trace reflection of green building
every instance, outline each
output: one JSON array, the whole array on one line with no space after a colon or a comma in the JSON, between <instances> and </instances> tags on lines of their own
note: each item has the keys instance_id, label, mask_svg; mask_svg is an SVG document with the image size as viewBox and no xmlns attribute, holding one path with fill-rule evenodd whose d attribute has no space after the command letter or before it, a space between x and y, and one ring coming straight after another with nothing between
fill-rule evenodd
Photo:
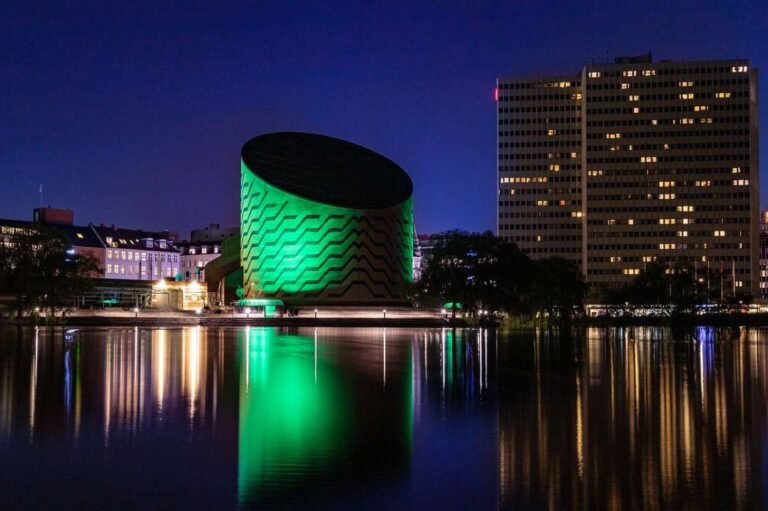
<instances>
[{"instance_id":1,"label":"reflection of green building","mask_svg":"<svg viewBox=\"0 0 768 511\"><path fill-rule=\"evenodd\" d=\"M274 133L253 138L243 146L241 168L241 257L245 290L249 298L262 297L279 298L290 304L312 303L369 304L397 303L401 301L403 285L412 280L413 223L412 218L412 183L406 173L393 162L363 147L330 137L300 133Z\"/></svg>"},{"instance_id":2,"label":"reflection of green building","mask_svg":"<svg viewBox=\"0 0 768 511\"><path fill-rule=\"evenodd\" d=\"M319 339L312 330L299 331L310 335L283 334L276 328L248 328L241 334L240 391L238 445L238 501L241 506L285 507L309 494L322 498L332 498L334 484L353 485L362 478L381 478L391 474L401 474L410 463L413 421L411 346L409 342L389 341L387 356L390 366L385 386L383 381L381 351L381 331L377 330L366 340L367 350L348 350L349 339Z\"/></svg>"}]
</instances>

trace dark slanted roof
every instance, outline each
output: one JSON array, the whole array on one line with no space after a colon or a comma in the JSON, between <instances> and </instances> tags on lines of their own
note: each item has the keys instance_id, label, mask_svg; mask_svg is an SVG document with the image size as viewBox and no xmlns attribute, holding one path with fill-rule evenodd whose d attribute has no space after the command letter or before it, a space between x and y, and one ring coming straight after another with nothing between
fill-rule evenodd
<instances>
[{"instance_id":1,"label":"dark slanted roof","mask_svg":"<svg viewBox=\"0 0 768 511\"><path fill-rule=\"evenodd\" d=\"M98 248L102 248L105 247L93 231L90 226L80 226L58 225L49 225L47 226L63 232L69 239L73 246L79 247Z\"/></svg>"},{"instance_id":2,"label":"dark slanted roof","mask_svg":"<svg viewBox=\"0 0 768 511\"><path fill-rule=\"evenodd\" d=\"M359 209L379 209L400 204L411 196L413 187L409 176L394 162L366 148L343 140L316 134L288 132L261 135L250 140L243 146L241 154L243 163L255 174L270 184L290 193L318 202L344 207Z\"/></svg>"},{"instance_id":3,"label":"dark slanted roof","mask_svg":"<svg viewBox=\"0 0 768 511\"><path fill-rule=\"evenodd\" d=\"M69 240L72 246L76 247L103 248L103 245L93 231L90 226L77 226L54 224L39 224L29 221L0 219L0 227L30 228L37 226L42 228L55 230L63 233Z\"/></svg>"},{"instance_id":4,"label":"dark slanted roof","mask_svg":"<svg viewBox=\"0 0 768 511\"><path fill-rule=\"evenodd\" d=\"M112 244L106 246L114 248L137 250L146 250L161 251L177 253L178 251L170 239L170 234L167 232L153 232L104 226L92 226L106 245L108 237L112 239ZM153 247L147 247L146 240L151 239L153 243ZM165 246L161 247L159 240L166 240Z\"/></svg>"}]
</instances>

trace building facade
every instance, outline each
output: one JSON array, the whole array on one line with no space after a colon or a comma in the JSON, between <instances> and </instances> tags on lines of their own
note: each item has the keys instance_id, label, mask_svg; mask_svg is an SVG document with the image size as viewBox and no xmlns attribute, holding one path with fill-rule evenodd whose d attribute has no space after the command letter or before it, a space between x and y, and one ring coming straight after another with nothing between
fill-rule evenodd
<instances>
[{"instance_id":1,"label":"building facade","mask_svg":"<svg viewBox=\"0 0 768 511\"><path fill-rule=\"evenodd\" d=\"M325 136L301 133L275 133L253 138L243 146L241 170L241 255L244 288L247 298L273 298L283 300L288 304L382 304L403 302L404 285L413 281L413 246L412 183L406 173L392 161L356 144Z\"/></svg>"},{"instance_id":2,"label":"building facade","mask_svg":"<svg viewBox=\"0 0 768 511\"><path fill-rule=\"evenodd\" d=\"M215 224L211 223L206 227L192 230L190 238L191 242L196 243L220 243L230 236L237 235L239 232L239 227L223 227L219 224Z\"/></svg>"},{"instance_id":3,"label":"building facade","mask_svg":"<svg viewBox=\"0 0 768 511\"><path fill-rule=\"evenodd\" d=\"M205 282L205 269L209 262L219 257L221 253L221 242L181 242L177 246L180 252L180 270L185 281Z\"/></svg>"},{"instance_id":4,"label":"building facade","mask_svg":"<svg viewBox=\"0 0 768 511\"><path fill-rule=\"evenodd\" d=\"M163 232L152 232L120 228L113 226L92 226L91 229L95 232L105 248L104 277L111 279L152 281L167 278L177 278L180 271L180 252L176 247L168 234Z\"/></svg>"},{"instance_id":5,"label":"building facade","mask_svg":"<svg viewBox=\"0 0 768 511\"><path fill-rule=\"evenodd\" d=\"M650 261L670 266L687 265L699 271L719 271L725 275L734 294L759 295L759 245L757 71L745 60L678 62L655 62L647 55L616 59L615 63L586 65L578 74L546 77L502 78L497 81L498 171L497 234L516 243L532 257L560 256L578 263L589 284L611 287L631 281Z\"/></svg>"}]
</instances>

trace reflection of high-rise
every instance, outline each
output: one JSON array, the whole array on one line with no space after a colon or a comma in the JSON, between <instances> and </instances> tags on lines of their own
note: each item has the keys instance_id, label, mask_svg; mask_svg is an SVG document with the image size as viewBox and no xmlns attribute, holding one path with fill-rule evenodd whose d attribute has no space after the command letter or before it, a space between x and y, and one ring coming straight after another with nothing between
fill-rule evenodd
<instances>
[{"instance_id":1,"label":"reflection of high-rise","mask_svg":"<svg viewBox=\"0 0 768 511\"><path fill-rule=\"evenodd\" d=\"M608 331L590 330L585 340L565 341L542 335L528 353L518 347L499 359L502 365L515 358L518 368L498 384L506 389L500 400L499 453L501 507L592 508L694 509L709 508L733 509L758 507L762 496L755 493L751 461L766 447L764 439L750 425L750 421L764 422L766 413L765 344L757 342L756 334L715 337L712 329L700 329L673 342L671 333L654 329L637 328Z\"/></svg>"}]
</instances>

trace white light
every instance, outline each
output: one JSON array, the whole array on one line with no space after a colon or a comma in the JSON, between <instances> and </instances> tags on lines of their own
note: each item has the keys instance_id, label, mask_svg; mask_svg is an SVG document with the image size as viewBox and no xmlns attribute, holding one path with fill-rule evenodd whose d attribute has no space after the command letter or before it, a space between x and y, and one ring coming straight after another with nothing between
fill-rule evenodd
<instances>
[{"instance_id":1,"label":"white light","mask_svg":"<svg viewBox=\"0 0 768 511\"><path fill-rule=\"evenodd\" d=\"M202 309L197 309L196 312L196 314L200 315L201 313L202 315Z\"/></svg>"},{"instance_id":2,"label":"white light","mask_svg":"<svg viewBox=\"0 0 768 511\"><path fill-rule=\"evenodd\" d=\"M245 308L245 312L246 314L250 314L251 312L251 308L247 307L249 308Z\"/></svg>"},{"instance_id":3,"label":"white light","mask_svg":"<svg viewBox=\"0 0 768 511\"><path fill-rule=\"evenodd\" d=\"M139 308L137 307L135 307L134 310L135 313L138 313L139 312Z\"/></svg>"},{"instance_id":4,"label":"white light","mask_svg":"<svg viewBox=\"0 0 768 511\"><path fill-rule=\"evenodd\" d=\"M444 308L441 309L441 314L446 314L446 309Z\"/></svg>"}]
</instances>

